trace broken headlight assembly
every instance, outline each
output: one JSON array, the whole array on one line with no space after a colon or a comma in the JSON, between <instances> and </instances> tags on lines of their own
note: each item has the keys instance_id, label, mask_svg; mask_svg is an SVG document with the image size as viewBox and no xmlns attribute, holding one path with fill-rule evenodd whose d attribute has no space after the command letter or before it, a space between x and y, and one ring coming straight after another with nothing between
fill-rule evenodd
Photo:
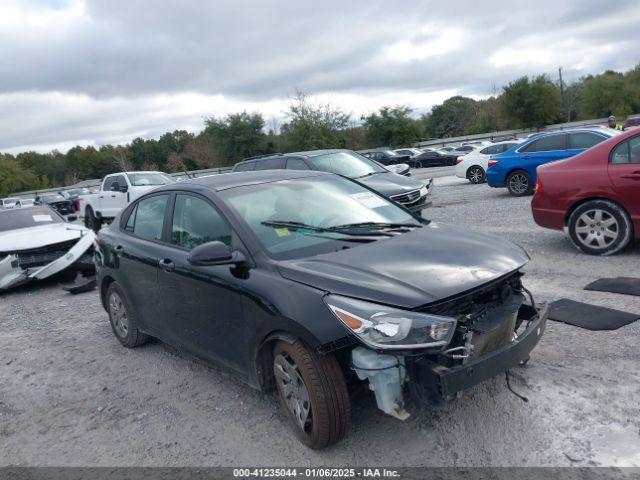
<instances>
[{"instance_id":1,"label":"broken headlight assembly","mask_svg":"<svg viewBox=\"0 0 640 480\"><path fill-rule=\"evenodd\" d=\"M364 301L336 295L327 295L323 300L334 315L352 333L367 346L376 349L410 349L442 347L450 342L456 326L456 318L420 313L398 309Z\"/></svg>"}]
</instances>

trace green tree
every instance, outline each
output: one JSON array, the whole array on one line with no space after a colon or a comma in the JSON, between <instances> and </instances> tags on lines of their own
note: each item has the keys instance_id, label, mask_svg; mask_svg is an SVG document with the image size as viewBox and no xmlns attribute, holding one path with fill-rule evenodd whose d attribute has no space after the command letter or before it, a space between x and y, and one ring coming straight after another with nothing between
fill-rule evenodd
<instances>
[{"instance_id":1,"label":"green tree","mask_svg":"<svg viewBox=\"0 0 640 480\"><path fill-rule=\"evenodd\" d=\"M420 125L419 121L411 117L412 109L407 106L398 106L392 107L386 106L364 118L363 127L368 144L376 147L380 147L384 146L395 147L410 145L420 139L421 133Z\"/></svg>"},{"instance_id":2,"label":"green tree","mask_svg":"<svg viewBox=\"0 0 640 480\"><path fill-rule=\"evenodd\" d=\"M510 119L512 128L537 128L562 121L562 103L559 88L545 75L539 75L532 79L526 76L508 84L504 89L502 104L505 116Z\"/></svg>"},{"instance_id":3,"label":"green tree","mask_svg":"<svg viewBox=\"0 0 640 480\"><path fill-rule=\"evenodd\" d=\"M286 151L332 148L344 148L346 143L345 136L345 130L349 124L351 115L344 112L328 103L324 104L315 104L311 102L307 94L303 92L296 92L296 96L290 102L287 114L288 121L281 126L282 145Z\"/></svg>"},{"instance_id":4,"label":"green tree","mask_svg":"<svg viewBox=\"0 0 640 480\"><path fill-rule=\"evenodd\" d=\"M10 155L4 154L0 154L0 196L5 196L17 192L31 190L39 187L39 179L31 170L25 169L17 159Z\"/></svg>"},{"instance_id":5,"label":"green tree","mask_svg":"<svg viewBox=\"0 0 640 480\"><path fill-rule=\"evenodd\" d=\"M427 127L427 136L432 137L439 138L460 136L465 134L471 128L476 119L477 105L476 101L470 98L462 96L455 96L446 100L441 104L433 107L429 119Z\"/></svg>"},{"instance_id":6,"label":"green tree","mask_svg":"<svg viewBox=\"0 0 640 480\"><path fill-rule=\"evenodd\" d=\"M231 165L244 158L260 154L264 151L265 143L265 135L263 131L265 123L261 113L249 113L245 112L231 114L222 119L210 118L206 120L204 133L209 136L212 146L221 160L223 165Z\"/></svg>"}]
</instances>

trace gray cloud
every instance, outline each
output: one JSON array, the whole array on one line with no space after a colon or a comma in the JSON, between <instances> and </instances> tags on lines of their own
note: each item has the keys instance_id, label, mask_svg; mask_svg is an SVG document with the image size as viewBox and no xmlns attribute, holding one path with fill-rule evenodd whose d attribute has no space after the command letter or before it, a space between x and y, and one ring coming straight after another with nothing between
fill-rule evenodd
<instances>
[{"instance_id":1,"label":"gray cloud","mask_svg":"<svg viewBox=\"0 0 640 480\"><path fill-rule=\"evenodd\" d=\"M98 142L105 138L129 138L135 132L151 134L173 122L196 125L205 113L196 108L179 113L161 112L157 98L203 95L215 109L217 96L221 95L240 108L282 100L296 88L313 92L350 96L352 109L359 109L357 98L362 97L365 111L376 97L392 100L395 91L400 99L425 99L431 93L455 91L467 95L486 95L522 74L553 73L562 65L568 79L609 69L628 69L637 62L639 3L621 0L612 5L593 0L568 2L499 0L491 2L364 1L284 2L275 0L210 2L191 0L170 1L100 0L6 0L0 8L0 105L4 111L0 124L0 149L70 142ZM38 111L36 125L49 121L52 127L45 135L26 128L24 121L32 120ZM99 108L113 116L105 127ZM415 104L421 110L431 105ZM80 104L90 111L76 110Z\"/></svg>"}]
</instances>

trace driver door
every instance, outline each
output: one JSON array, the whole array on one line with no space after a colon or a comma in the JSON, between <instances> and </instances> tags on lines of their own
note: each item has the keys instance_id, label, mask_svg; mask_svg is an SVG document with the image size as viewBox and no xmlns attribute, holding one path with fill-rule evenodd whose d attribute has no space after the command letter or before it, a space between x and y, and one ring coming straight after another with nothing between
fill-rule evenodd
<instances>
[{"instance_id":1,"label":"driver door","mask_svg":"<svg viewBox=\"0 0 640 480\"><path fill-rule=\"evenodd\" d=\"M232 230L223 215L204 197L186 193L177 193L172 208L168 230L169 243L162 258L158 258L160 296L170 343L181 345L205 358L222 363L241 372L246 370L245 360L246 330L242 314L243 286L245 281L235 272L235 267L231 265L205 266L193 266L188 260L190 251L201 244L213 241L221 241L233 249Z\"/></svg>"},{"instance_id":2,"label":"driver door","mask_svg":"<svg viewBox=\"0 0 640 480\"><path fill-rule=\"evenodd\" d=\"M101 213L103 217L115 217L127 203L127 195L128 185L124 175L116 175L110 178L105 183L105 188L109 189L100 193L101 203Z\"/></svg>"}]
</instances>

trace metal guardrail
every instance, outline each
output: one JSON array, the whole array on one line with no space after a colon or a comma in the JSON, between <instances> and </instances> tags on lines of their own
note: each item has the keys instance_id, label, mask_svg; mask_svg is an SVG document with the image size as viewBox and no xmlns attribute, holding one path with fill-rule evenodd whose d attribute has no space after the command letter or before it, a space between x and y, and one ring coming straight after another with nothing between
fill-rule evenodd
<instances>
[{"instance_id":1,"label":"metal guardrail","mask_svg":"<svg viewBox=\"0 0 640 480\"><path fill-rule=\"evenodd\" d=\"M493 140L511 137L524 136L544 131L552 131L593 125L606 124L608 119L603 118L571 122L549 125L539 129L521 129L500 131L454 137L428 140L415 143L412 145L416 147L439 146L444 146L477 140ZM102 185L102 179L96 179L82 181L70 186L64 186L14 193L7 197L24 197L35 196L36 193L51 193L78 188L90 188ZM197 177L226 173L230 172L233 167L220 167L214 168L172 173L170 175L178 179L183 179L190 176ZM362 152L378 150L382 147L372 149L362 150ZM627 118L635 116L630 114Z\"/></svg>"},{"instance_id":2,"label":"metal guardrail","mask_svg":"<svg viewBox=\"0 0 640 480\"><path fill-rule=\"evenodd\" d=\"M528 129L521 129L500 131L477 134L454 137L428 140L415 143L414 146L418 147L439 146L445 146L453 144L457 144L470 141L485 140L492 140L510 137L525 136L535 133L547 131L561 130L594 125L606 124L608 119L606 116L605 118L594 119L548 125L539 129L532 128ZM635 115L629 115L630 118Z\"/></svg>"}]
</instances>

